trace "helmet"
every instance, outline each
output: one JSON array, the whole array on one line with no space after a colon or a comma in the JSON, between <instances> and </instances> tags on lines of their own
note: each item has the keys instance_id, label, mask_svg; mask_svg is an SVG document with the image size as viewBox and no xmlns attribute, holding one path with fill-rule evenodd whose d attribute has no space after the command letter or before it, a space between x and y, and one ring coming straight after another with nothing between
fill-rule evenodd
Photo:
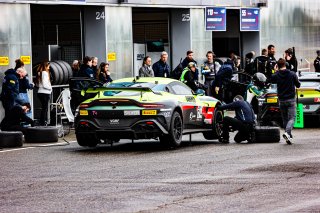
<instances>
[{"instance_id":1,"label":"helmet","mask_svg":"<svg viewBox=\"0 0 320 213\"><path fill-rule=\"evenodd\" d=\"M196 63L194 62L189 62L188 64L188 68L196 67Z\"/></svg>"},{"instance_id":2,"label":"helmet","mask_svg":"<svg viewBox=\"0 0 320 213\"><path fill-rule=\"evenodd\" d=\"M263 88L265 85L267 79L265 75L262 73L255 73L253 76L252 80L254 84L255 85L259 87L259 88Z\"/></svg>"},{"instance_id":3,"label":"helmet","mask_svg":"<svg viewBox=\"0 0 320 213\"><path fill-rule=\"evenodd\" d=\"M239 101L243 101L244 99L241 95L237 95L233 98L233 102Z\"/></svg>"}]
</instances>

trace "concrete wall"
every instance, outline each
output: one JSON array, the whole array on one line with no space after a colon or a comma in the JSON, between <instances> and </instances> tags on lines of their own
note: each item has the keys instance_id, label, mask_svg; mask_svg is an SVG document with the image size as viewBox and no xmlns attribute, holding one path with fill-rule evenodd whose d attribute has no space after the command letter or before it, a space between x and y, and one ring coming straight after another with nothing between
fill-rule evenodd
<instances>
[{"instance_id":1,"label":"concrete wall","mask_svg":"<svg viewBox=\"0 0 320 213\"><path fill-rule=\"evenodd\" d=\"M84 10L84 53L85 55L98 57L98 67L100 63L101 62L105 62L106 60L106 44L105 13L105 7L89 6L91 7L85 7Z\"/></svg>"},{"instance_id":2,"label":"concrete wall","mask_svg":"<svg viewBox=\"0 0 320 213\"><path fill-rule=\"evenodd\" d=\"M185 17L185 16L189 16L190 18L190 9L171 9L170 14L170 33L171 47L172 69L173 69L179 64L181 57L183 60L186 56L186 52L191 49L192 49L191 34L191 28L190 19Z\"/></svg>"},{"instance_id":3,"label":"concrete wall","mask_svg":"<svg viewBox=\"0 0 320 213\"><path fill-rule=\"evenodd\" d=\"M2 89L2 82L4 75L5 71L10 68L14 68L15 64L15 60L23 56L31 56L31 34L30 11L30 4L0 4L0 52L0 56L4 56L9 57L9 66L0 66L0 92ZM31 70L32 64L26 64L25 67L28 72L29 76L32 76L32 72ZM3 107L1 102L0 107L0 121L3 119L4 115ZM29 96L32 102L32 95L30 92Z\"/></svg>"},{"instance_id":4,"label":"concrete wall","mask_svg":"<svg viewBox=\"0 0 320 213\"><path fill-rule=\"evenodd\" d=\"M205 11L204 9L191 9L191 33L192 49L194 52L194 57L197 62L199 67L206 59L206 55L207 51L212 50L212 32L210 31L205 31L205 18L204 20L205 13L204 15Z\"/></svg>"},{"instance_id":5,"label":"concrete wall","mask_svg":"<svg viewBox=\"0 0 320 213\"><path fill-rule=\"evenodd\" d=\"M107 50L107 54L115 53L116 60L109 60L110 65L109 67L111 74L111 78L116 79L120 78L133 76L133 51L132 28L132 7L105 7L106 15L106 28Z\"/></svg>"},{"instance_id":6,"label":"concrete wall","mask_svg":"<svg viewBox=\"0 0 320 213\"><path fill-rule=\"evenodd\" d=\"M308 60L310 63L311 70L314 70L313 61L316 57L316 50L320 49L320 38L319 34L320 30L320 18L319 14L320 8L320 1L316 0L284 0L280 1L276 0L268 0L268 8L263 8L261 12L261 48L265 48L270 44L274 44L276 48L276 58L283 57L284 50L294 46L296 50L296 55L300 64L302 58L303 63L298 66L298 69L308 67Z\"/></svg>"}]
</instances>

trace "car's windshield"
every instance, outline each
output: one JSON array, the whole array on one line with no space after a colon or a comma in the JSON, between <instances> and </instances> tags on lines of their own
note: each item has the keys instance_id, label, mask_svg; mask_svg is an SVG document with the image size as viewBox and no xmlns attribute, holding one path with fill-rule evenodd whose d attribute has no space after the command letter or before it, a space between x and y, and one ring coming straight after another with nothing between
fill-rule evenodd
<instances>
[{"instance_id":1,"label":"car's windshield","mask_svg":"<svg viewBox=\"0 0 320 213\"><path fill-rule=\"evenodd\" d=\"M112 83L107 86L109 88L123 88L121 87L128 88L128 87L133 88L146 87L151 89L156 92L165 91L165 84L158 84L147 82L115 82L117 83ZM135 96L140 94L142 92L138 91L105 91L104 94L104 96Z\"/></svg>"}]
</instances>

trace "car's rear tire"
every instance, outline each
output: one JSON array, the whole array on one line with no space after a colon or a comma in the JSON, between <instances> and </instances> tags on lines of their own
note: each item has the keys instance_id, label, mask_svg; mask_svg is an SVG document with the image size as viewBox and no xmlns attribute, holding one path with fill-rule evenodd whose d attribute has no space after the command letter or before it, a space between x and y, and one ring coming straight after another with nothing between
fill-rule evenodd
<instances>
[{"instance_id":1,"label":"car's rear tire","mask_svg":"<svg viewBox=\"0 0 320 213\"><path fill-rule=\"evenodd\" d=\"M175 111L172 116L170 125L169 134L165 135L160 137L160 143L169 148L175 148L179 146L180 146L182 140L183 130L183 122L180 113L179 113L176 111Z\"/></svg>"},{"instance_id":2,"label":"car's rear tire","mask_svg":"<svg viewBox=\"0 0 320 213\"><path fill-rule=\"evenodd\" d=\"M276 143L280 141L280 129L279 127L271 126L256 126L254 130L254 136L252 140L253 143Z\"/></svg>"},{"instance_id":3,"label":"car's rear tire","mask_svg":"<svg viewBox=\"0 0 320 213\"><path fill-rule=\"evenodd\" d=\"M222 110L217 110L219 109L215 108L214 114L212 122L212 131L204 132L203 133L204 138L208 140L211 140L220 139L222 135L222 126L221 124L223 120L224 115Z\"/></svg>"},{"instance_id":4,"label":"car's rear tire","mask_svg":"<svg viewBox=\"0 0 320 213\"><path fill-rule=\"evenodd\" d=\"M96 135L91 133L85 134L81 133L83 134L76 134L76 138L79 145L85 147L96 147L99 142L99 140L96 136Z\"/></svg>"}]
</instances>

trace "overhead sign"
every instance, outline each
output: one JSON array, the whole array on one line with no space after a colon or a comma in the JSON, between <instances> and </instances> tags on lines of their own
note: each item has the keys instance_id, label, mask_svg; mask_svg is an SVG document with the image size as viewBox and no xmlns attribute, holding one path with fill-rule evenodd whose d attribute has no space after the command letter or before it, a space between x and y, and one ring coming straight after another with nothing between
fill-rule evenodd
<instances>
[{"instance_id":1,"label":"overhead sign","mask_svg":"<svg viewBox=\"0 0 320 213\"><path fill-rule=\"evenodd\" d=\"M205 12L206 16L205 19L206 31L226 31L226 8L218 7L207 7Z\"/></svg>"},{"instance_id":2,"label":"overhead sign","mask_svg":"<svg viewBox=\"0 0 320 213\"><path fill-rule=\"evenodd\" d=\"M9 57L4 56L0 56L0 66L8 66L9 64Z\"/></svg>"},{"instance_id":3,"label":"overhead sign","mask_svg":"<svg viewBox=\"0 0 320 213\"><path fill-rule=\"evenodd\" d=\"M258 8L241 8L240 17L240 31L259 31L260 29L260 9Z\"/></svg>"}]
</instances>

